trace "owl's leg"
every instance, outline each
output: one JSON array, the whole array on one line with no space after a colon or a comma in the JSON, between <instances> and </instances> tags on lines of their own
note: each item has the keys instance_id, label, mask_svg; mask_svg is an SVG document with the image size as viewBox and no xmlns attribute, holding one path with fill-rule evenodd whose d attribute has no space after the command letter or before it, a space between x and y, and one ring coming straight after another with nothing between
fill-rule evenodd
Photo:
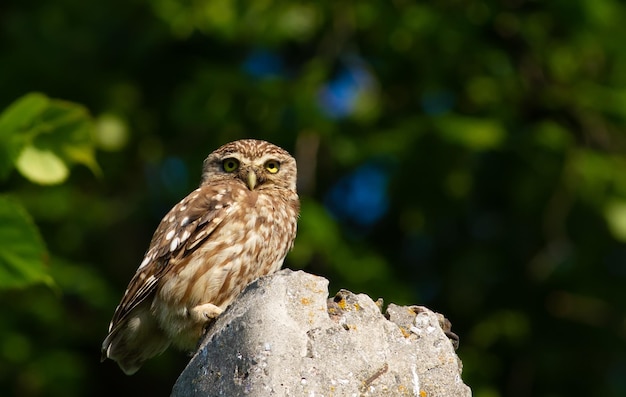
<instances>
[{"instance_id":1,"label":"owl's leg","mask_svg":"<svg viewBox=\"0 0 626 397\"><path fill-rule=\"evenodd\" d=\"M187 346L186 350L189 350L190 355L198 350L203 340L203 336L207 333L208 329L213 325L214 321L224 310L219 307L209 303L196 306L187 311L187 314L191 320L195 323L194 329L198 331L196 342L196 347L192 351L191 346Z\"/></svg>"},{"instance_id":2,"label":"owl's leg","mask_svg":"<svg viewBox=\"0 0 626 397\"><path fill-rule=\"evenodd\" d=\"M199 305L192 308L189 312L190 316L195 322L203 324L210 322L221 314L224 310L219 307L210 303Z\"/></svg>"},{"instance_id":3,"label":"owl's leg","mask_svg":"<svg viewBox=\"0 0 626 397\"><path fill-rule=\"evenodd\" d=\"M223 309L213 304L208 303L193 307L189 312L189 314L193 321L197 324L201 326L201 335L205 335L210 327L213 323L215 319L223 312ZM195 351L198 349L200 343L202 343L202 338L199 338L197 344Z\"/></svg>"}]
</instances>

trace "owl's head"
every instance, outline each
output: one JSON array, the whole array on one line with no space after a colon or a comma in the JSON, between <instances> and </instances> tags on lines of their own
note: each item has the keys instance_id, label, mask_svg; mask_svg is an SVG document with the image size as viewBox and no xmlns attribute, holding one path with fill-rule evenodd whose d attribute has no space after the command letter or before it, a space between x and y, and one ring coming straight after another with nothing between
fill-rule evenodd
<instances>
[{"instance_id":1,"label":"owl's head","mask_svg":"<svg viewBox=\"0 0 626 397\"><path fill-rule=\"evenodd\" d=\"M249 139L245 139L228 143L211 153L204 161L201 185L234 179L242 183L250 190L264 190L278 187L295 191L296 187L297 168L295 159L285 150L275 145L265 141Z\"/></svg>"}]
</instances>

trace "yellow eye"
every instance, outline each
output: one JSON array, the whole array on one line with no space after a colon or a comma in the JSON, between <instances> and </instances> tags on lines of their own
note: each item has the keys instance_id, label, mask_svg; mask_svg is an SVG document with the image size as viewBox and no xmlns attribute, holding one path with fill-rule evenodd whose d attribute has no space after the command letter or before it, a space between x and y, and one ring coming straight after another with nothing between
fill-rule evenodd
<instances>
[{"instance_id":1,"label":"yellow eye","mask_svg":"<svg viewBox=\"0 0 626 397\"><path fill-rule=\"evenodd\" d=\"M239 160L238 160L234 158L228 158L223 160L222 165L224 171L229 173L233 172L237 170L239 166Z\"/></svg>"},{"instance_id":2,"label":"yellow eye","mask_svg":"<svg viewBox=\"0 0 626 397\"><path fill-rule=\"evenodd\" d=\"M270 160L265 163L265 168L269 173L274 174L278 172L280 168L280 164L278 161L272 160Z\"/></svg>"}]
</instances>

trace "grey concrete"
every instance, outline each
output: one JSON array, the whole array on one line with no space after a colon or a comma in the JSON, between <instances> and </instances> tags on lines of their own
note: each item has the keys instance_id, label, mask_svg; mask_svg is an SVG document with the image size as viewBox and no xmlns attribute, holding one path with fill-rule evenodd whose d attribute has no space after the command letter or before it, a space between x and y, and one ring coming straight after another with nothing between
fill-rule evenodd
<instances>
[{"instance_id":1,"label":"grey concrete","mask_svg":"<svg viewBox=\"0 0 626 397\"><path fill-rule=\"evenodd\" d=\"M365 295L342 290L333 298L328 299L328 280L300 271L296 272L286 269L251 284L209 329L199 348L173 388L172 397L213 396L325 396L416 396L420 397L451 396L471 396L471 390L461 379L461 363L455 353L453 345L440 326L446 326L442 316L424 308L390 305L383 316L378 305Z\"/></svg>"}]
</instances>

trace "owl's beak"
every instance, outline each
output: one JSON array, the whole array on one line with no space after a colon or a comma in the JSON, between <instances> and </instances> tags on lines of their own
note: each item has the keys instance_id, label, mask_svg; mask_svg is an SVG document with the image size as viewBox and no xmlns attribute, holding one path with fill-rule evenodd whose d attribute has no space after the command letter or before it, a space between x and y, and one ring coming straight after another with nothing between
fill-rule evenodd
<instances>
[{"instance_id":1,"label":"owl's beak","mask_svg":"<svg viewBox=\"0 0 626 397\"><path fill-rule=\"evenodd\" d=\"M247 176L247 184L250 190L254 190L255 186L257 185L257 178L256 174L254 170L249 170Z\"/></svg>"}]
</instances>

